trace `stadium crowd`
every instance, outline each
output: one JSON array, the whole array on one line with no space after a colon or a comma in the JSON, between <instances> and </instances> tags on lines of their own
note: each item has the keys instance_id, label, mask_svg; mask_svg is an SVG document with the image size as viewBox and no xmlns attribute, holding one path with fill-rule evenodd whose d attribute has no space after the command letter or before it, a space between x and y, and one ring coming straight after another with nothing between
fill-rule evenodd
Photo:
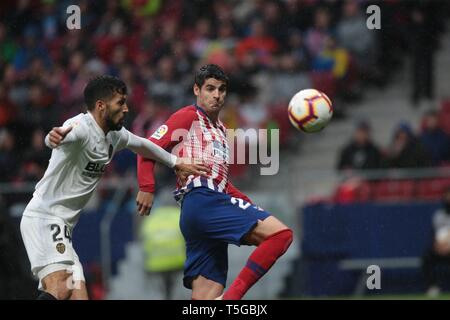
<instances>
[{"instance_id":1,"label":"stadium crowd","mask_svg":"<svg viewBox=\"0 0 450 320\"><path fill-rule=\"evenodd\" d=\"M0 182L36 181L43 175L50 152L42 143L46 131L83 110L83 88L90 77L105 73L120 77L127 83L129 90L130 117L128 127L138 135L147 136L157 128L173 110L191 103L192 70L207 62L220 64L229 73L231 80L230 95L224 120L230 128L281 128L281 146L288 145L293 130L286 117L285 106L292 95L301 88L312 87L324 90L334 101L337 115L345 116L345 105L363 97L365 87L369 85L385 85L399 64L400 58L408 49L408 37L405 31L411 22L408 15L416 5L396 0L388 1L320 1L316 0L194 1L175 0L168 2L158 0L126 1L50 1L22 0L0 4ZM382 7L383 30L367 33L365 9L372 2ZM81 29L70 30L66 28L67 6L77 3L81 11ZM122 174L135 165L133 155L126 154L116 159L108 174ZM420 7L425 13L439 17L441 1L431 1ZM242 174L243 170L235 168L235 175Z\"/></svg>"}]
</instances>

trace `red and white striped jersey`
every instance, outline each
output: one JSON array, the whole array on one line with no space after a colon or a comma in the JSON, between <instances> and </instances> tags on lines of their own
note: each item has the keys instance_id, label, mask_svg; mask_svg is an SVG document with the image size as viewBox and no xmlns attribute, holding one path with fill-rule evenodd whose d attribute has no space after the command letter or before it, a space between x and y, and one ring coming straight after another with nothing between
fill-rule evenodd
<instances>
[{"instance_id":1,"label":"red and white striped jersey","mask_svg":"<svg viewBox=\"0 0 450 320\"><path fill-rule=\"evenodd\" d=\"M176 201L180 201L184 194L197 187L206 187L215 191L227 193L235 197L243 199L250 202L250 200L230 183L228 177L229 172L230 150L226 135L226 128L219 119L215 124L201 108L195 105L191 105L181 109L176 112L156 131L148 138L154 143L169 151L180 157L187 157L202 160L204 164L210 166L212 172L206 177L190 175L184 187L177 180L177 187L174 193ZM138 156L138 179L140 190L147 192L154 192L155 188L155 184L153 172L154 166L154 161L150 159L145 159Z\"/></svg>"}]
</instances>

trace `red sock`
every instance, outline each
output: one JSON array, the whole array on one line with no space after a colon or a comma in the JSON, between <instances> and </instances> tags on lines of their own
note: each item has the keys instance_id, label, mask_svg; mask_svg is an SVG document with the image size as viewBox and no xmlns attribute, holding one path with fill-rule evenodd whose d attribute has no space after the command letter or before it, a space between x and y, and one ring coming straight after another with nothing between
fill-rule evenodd
<instances>
[{"instance_id":1,"label":"red sock","mask_svg":"<svg viewBox=\"0 0 450 320\"><path fill-rule=\"evenodd\" d=\"M241 271L238 276L233 282L223 296L223 300L240 300L244 295L272 266L279 257L285 253L292 241L293 238L292 229L284 229L269 236L256 248L250 256L245 267Z\"/></svg>"}]
</instances>

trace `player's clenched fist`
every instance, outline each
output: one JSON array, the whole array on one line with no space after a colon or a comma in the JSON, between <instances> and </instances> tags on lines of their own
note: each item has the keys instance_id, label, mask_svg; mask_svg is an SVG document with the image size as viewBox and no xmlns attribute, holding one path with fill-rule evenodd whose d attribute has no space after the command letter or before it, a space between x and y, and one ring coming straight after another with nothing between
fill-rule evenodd
<instances>
[{"instance_id":1,"label":"player's clenched fist","mask_svg":"<svg viewBox=\"0 0 450 320\"><path fill-rule=\"evenodd\" d=\"M72 130L73 126L70 126L66 127L54 127L49 133L49 143L52 148L54 148L58 147L68 133Z\"/></svg>"}]
</instances>

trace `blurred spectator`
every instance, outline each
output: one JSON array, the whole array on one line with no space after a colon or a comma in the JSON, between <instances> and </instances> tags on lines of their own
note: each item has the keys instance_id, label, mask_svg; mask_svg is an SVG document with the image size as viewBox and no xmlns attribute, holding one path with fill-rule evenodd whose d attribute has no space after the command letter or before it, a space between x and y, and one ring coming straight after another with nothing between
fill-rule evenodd
<instances>
[{"instance_id":1,"label":"blurred spectator","mask_svg":"<svg viewBox=\"0 0 450 320\"><path fill-rule=\"evenodd\" d=\"M5 182L12 181L16 177L20 163L17 152L15 142L15 137L10 131L5 128L0 130L0 182Z\"/></svg>"},{"instance_id":2,"label":"blurred spectator","mask_svg":"<svg viewBox=\"0 0 450 320\"><path fill-rule=\"evenodd\" d=\"M17 108L10 100L7 94L7 90L5 85L1 83L0 84L0 127L4 127L14 121L14 120L16 116Z\"/></svg>"},{"instance_id":3,"label":"blurred spectator","mask_svg":"<svg viewBox=\"0 0 450 320\"><path fill-rule=\"evenodd\" d=\"M144 82L139 78L137 72L135 72L135 68L130 64L124 64L119 71L119 78L123 80L127 86L128 90L128 95L127 99L130 109L128 117L134 118L135 115L140 112L145 101L147 93L147 89Z\"/></svg>"},{"instance_id":4,"label":"blurred spectator","mask_svg":"<svg viewBox=\"0 0 450 320\"><path fill-rule=\"evenodd\" d=\"M29 100L27 104L23 106L20 115L22 121L34 127L44 127L49 128L55 123L58 118L58 110L55 109L54 100L54 96L49 93L41 82L35 82L30 86L29 91Z\"/></svg>"},{"instance_id":5,"label":"blurred spectator","mask_svg":"<svg viewBox=\"0 0 450 320\"><path fill-rule=\"evenodd\" d=\"M234 27L231 22L222 22L218 27L217 34L217 38L209 43L210 45L206 53L208 55L205 58L208 63L216 64L222 66L224 69L229 71L235 61L232 55L234 51L236 46L237 40Z\"/></svg>"},{"instance_id":6,"label":"blurred spectator","mask_svg":"<svg viewBox=\"0 0 450 320\"><path fill-rule=\"evenodd\" d=\"M124 21L119 19L115 19L110 22L107 22L108 28L106 34L99 36L96 42L96 52L101 59L107 63L111 63L112 57L111 53L113 52L117 46L122 46L128 48L129 43L130 39L127 35L126 27Z\"/></svg>"},{"instance_id":7,"label":"blurred spectator","mask_svg":"<svg viewBox=\"0 0 450 320\"><path fill-rule=\"evenodd\" d=\"M430 103L434 98L434 56L438 44L435 36L437 32L432 9L429 0L422 2L416 2L412 11L410 19L410 25L408 29L408 33L410 37L410 47L412 55L412 101L413 105L417 107L423 98L428 100L428 107L431 107Z\"/></svg>"},{"instance_id":8,"label":"blurred spectator","mask_svg":"<svg viewBox=\"0 0 450 320\"><path fill-rule=\"evenodd\" d=\"M152 96L158 97L164 100L167 105L172 109L183 105L186 101L185 93L186 89L178 79L176 73L175 66L175 62L173 58L169 56L164 56L159 60L156 74L155 79L150 82L148 90Z\"/></svg>"},{"instance_id":9,"label":"blurred spectator","mask_svg":"<svg viewBox=\"0 0 450 320\"><path fill-rule=\"evenodd\" d=\"M156 98L148 98L144 103L142 109L137 116L134 121L132 125L132 132L138 136L147 137L151 136L170 116L170 112L165 104L160 99Z\"/></svg>"},{"instance_id":10,"label":"blurred spectator","mask_svg":"<svg viewBox=\"0 0 450 320\"><path fill-rule=\"evenodd\" d=\"M132 11L137 13L137 15L142 16L152 16L156 14L160 9L162 0L141 0L137 1L129 0L123 0L122 3L124 4L125 8L127 8Z\"/></svg>"},{"instance_id":11,"label":"blurred spectator","mask_svg":"<svg viewBox=\"0 0 450 320\"><path fill-rule=\"evenodd\" d=\"M286 22L286 24L292 28L296 28L302 31L306 31L308 27L312 25L312 21L313 19L315 6L310 4L306 1L298 0L285 0L285 10L283 13L283 17Z\"/></svg>"},{"instance_id":12,"label":"blurred spectator","mask_svg":"<svg viewBox=\"0 0 450 320\"><path fill-rule=\"evenodd\" d=\"M196 22L195 29L195 34L193 38L190 42L191 50L195 57L202 58L208 47L209 47L212 35L212 29L210 20L206 18L201 18Z\"/></svg>"},{"instance_id":13,"label":"blurred spectator","mask_svg":"<svg viewBox=\"0 0 450 320\"><path fill-rule=\"evenodd\" d=\"M267 106L259 102L257 98L257 88L253 87L248 87L246 91L241 96L241 104L239 110L239 114L241 122L240 127L244 129L248 129L253 128L255 129L264 128L265 123L268 119L269 111ZM251 141L251 143L256 143L256 141Z\"/></svg>"},{"instance_id":14,"label":"blurred spectator","mask_svg":"<svg viewBox=\"0 0 450 320\"><path fill-rule=\"evenodd\" d=\"M269 0L264 3L262 15L269 35L275 39L279 44L285 43L287 38L289 34L288 29L287 31L288 26L282 14L282 2L273 0Z\"/></svg>"},{"instance_id":15,"label":"blurred spectator","mask_svg":"<svg viewBox=\"0 0 450 320\"><path fill-rule=\"evenodd\" d=\"M45 145L44 141L46 133L41 129L35 129L32 134L31 141L31 147L26 149L23 157L24 161L21 170L20 174L23 180L28 181L37 181L41 179L48 165L51 153L51 149L50 149Z\"/></svg>"},{"instance_id":16,"label":"blurred spectator","mask_svg":"<svg viewBox=\"0 0 450 320\"><path fill-rule=\"evenodd\" d=\"M328 11L324 8L318 8L314 15L314 24L308 30L306 34L306 45L308 49L312 56L316 56L325 48L326 40L328 37L332 36L332 32L330 24L330 16Z\"/></svg>"},{"instance_id":17,"label":"blurred spectator","mask_svg":"<svg viewBox=\"0 0 450 320\"><path fill-rule=\"evenodd\" d=\"M293 55L297 62L300 70L305 71L310 69L311 60L311 56L304 42L304 38L300 30L296 29L290 29L289 33L287 45L291 54Z\"/></svg>"},{"instance_id":18,"label":"blurred spectator","mask_svg":"<svg viewBox=\"0 0 450 320\"><path fill-rule=\"evenodd\" d=\"M356 60L358 67L366 69L374 66L374 37L375 33L372 31L367 29L366 24L366 18L361 9L357 0L346 0L343 7L343 15L337 26L337 39L340 45L348 50Z\"/></svg>"},{"instance_id":19,"label":"blurred spectator","mask_svg":"<svg viewBox=\"0 0 450 320\"><path fill-rule=\"evenodd\" d=\"M111 63L107 72L107 73L116 77L120 76L119 75L119 70L126 64L127 60L127 53L128 51L126 47L122 45L117 45L113 50L111 53L112 58L111 59Z\"/></svg>"},{"instance_id":20,"label":"blurred spectator","mask_svg":"<svg viewBox=\"0 0 450 320\"><path fill-rule=\"evenodd\" d=\"M63 68L60 81L60 97L61 103L65 106L71 106L76 104L78 105L82 103L83 99L82 94L84 85L87 83L84 78L85 78L85 74L83 68L85 68L85 54L81 51L73 51L68 58L68 63L67 67Z\"/></svg>"},{"instance_id":21,"label":"blurred spectator","mask_svg":"<svg viewBox=\"0 0 450 320\"><path fill-rule=\"evenodd\" d=\"M433 243L431 248L426 253L423 258L422 270L426 281L427 294L433 297L437 296L440 292L440 285L439 280L441 280L439 276L438 266L450 268L450 188L448 188L443 195L443 204L442 208L435 212L432 219L433 231Z\"/></svg>"},{"instance_id":22,"label":"blurred spectator","mask_svg":"<svg viewBox=\"0 0 450 320\"><path fill-rule=\"evenodd\" d=\"M269 101L274 104L278 101L283 101L287 103L295 93L302 89L311 87L311 83L309 78L306 73L300 71L300 64L293 53L284 53L279 56L278 61L278 72L273 74L265 89L265 93L270 96Z\"/></svg>"},{"instance_id":23,"label":"blurred spectator","mask_svg":"<svg viewBox=\"0 0 450 320\"><path fill-rule=\"evenodd\" d=\"M44 1L42 11L41 29L43 32L43 37L45 41L51 41L55 39L58 35L58 19L55 2L51 1Z\"/></svg>"},{"instance_id":24,"label":"blurred spectator","mask_svg":"<svg viewBox=\"0 0 450 320\"><path fill-rule=\"evenodd\" d=\"M271 65L272 61L272 55L279 49L279 45L275 38L267 34L266 27L263 20L259 19L254 19L251 23L251 28L250 35L242 40L237 44L236 53L237 59L242 62L250 55L254 55L256 60L259 65L263 66L267 66Z\"/></svg>"},{"instance_id":25,"label":"blurred spectator","mask_svg":"<svg viewBox=\"0 0 450 320\"><path fill-rule=\"evenodd\" d=\"M39 32L38 28L34 25L29 25L25 30L23 44L19 46L19 47L15 54L13 62L15 69L20 72L26 72L33 58L41 58L45 65L47 69L51 64L49 53L43 44L39 40Z\"/></svg>"},{"instance_id":26,"label":"blurred spectator","mask_svg":"<svg viewBox=\"0 0 450 320\"><path fill-rule=\"evenodd\" d=\"M314 58L312 66L315 71L327 71L331 72L336 79L341 80L347 75L350 61L350 57L346 49L339 47L335 39L330 36L326 36L324 39L323 47Z\"/></svg>"},{"instance_id":27,"label":"blurred spectator","mask_svg":"<svg viewBox=\"0 0 450 320\"><path fill-rule=\"evenodd\" d=\"M448 135L439 127L439 123L438 112L434 111L429 111L423 116L422 123L422 131L419 137L420 140L430 155L433 165L439 165L445 162L450 160L450 139Z\"/></svg>"},{"instance_id":28,"label":"blurred spectator","mask_svg":"<svg viewBox=\"0 0 450 320\"><path fill-rule=\"evenodd\" d=\"M173 56L175 64L175 73L180 75L188 73L195 60L193 56L187 47L186 43L182 41L176 41L172 43L171 50L171 55Z\"/></svg>"},{"instance_id":29,"label":"blurred spectator","mask_svg":"<svg viewBox=\"0 0 450 320\"><path fill-rule=\"evenodd\" d=\"M1 21L0 24L0 70L3 70L2 66L7 63L10 63L13 59L14 58L17 47L16 43L8 36L6 26Z\"/></svg>"},{"instance_id":30,"label":"blurred spectator","mask_svg":"<svg viewBox=\"0 0 450 320\"><path fill-rule=\"evenodd\" d=\"M353 135L352 141L341 150L337 166L338 170L354 169L358 170L365 169L376 169L380 167L381 163L381 154L378 147L373 142L371 136L371 129L368 123L362 120L358 125Z\"/></svg>"},{"instance_id":31,"label":"blurred spectator","mask_svg":"<svg viewBox=\"0 0 450 320\"><path fill-rule=\"evenodd\" d=\"M388 150L386 162L386 166L390 168L416 168L430 166L431 164L431 160L423 145L414 135L412 130L409 125L405 123L401 123L395 131L391 145Z\"/></svg>"},{"instance_id":32,"label":"blurred spectator","mask_svg":"<svg viewBox=\"0 0 450 320\"><path fill-rule=\"evenodd\" d=\"M185 245L183 236L179 228L180 208L171 206L163 206L153 210L152 214L143 221L140 231L140 235L145 255L145 269L151 281L152 276L157 275L162 282L162 290L164 299L168 300L173 299L173 291L174 285L178 276L182 271L185 259ZM148 290L155 290L155 287L151 285Z\"/></svg>"}]
</instances>

